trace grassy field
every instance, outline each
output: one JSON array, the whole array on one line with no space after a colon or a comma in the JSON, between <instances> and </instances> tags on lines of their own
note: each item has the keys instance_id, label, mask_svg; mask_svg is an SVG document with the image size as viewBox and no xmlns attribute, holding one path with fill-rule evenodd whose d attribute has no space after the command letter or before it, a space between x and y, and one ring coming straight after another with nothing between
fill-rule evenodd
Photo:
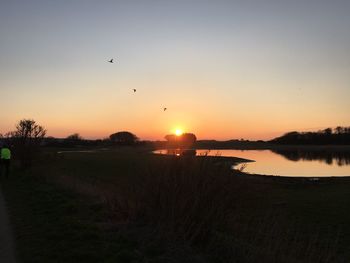
<instances>
[{"instance_id":1,"label":"grassy field","mask_svg":"<svg viewBox=\"0 0 350 263\"><path fill-rule=\"evenodd\" d=\"M106 211L101 204L90 198L81 196L48 181L42 175L31 172L26 173L14 171L10 180L2 182L2 187L6 197L14 229L17 249L21 262L126 262L134 257L135 244L114 230L105 228L102 224L105 220Z\"/></svg>"},{"instance_id":2,"label":"grassy field","mask_svg":"<svg viewBox=\"0 0 350 263\"><path fill-rule=\"evenodd\" d=\"M126 148L101 152L55 154L55 151L46 151L42 159L35 164L31 170L25 172L14 169L10 180L1 182L14 227L19 255L23 262L346 262L350 260L350 180L345 178L323 179L316 183L307 180L272 177L250 176L230 171L228 165L219 165L217 158L179 158L151 155L146 151Z\"/></svg>"}]
</instances>

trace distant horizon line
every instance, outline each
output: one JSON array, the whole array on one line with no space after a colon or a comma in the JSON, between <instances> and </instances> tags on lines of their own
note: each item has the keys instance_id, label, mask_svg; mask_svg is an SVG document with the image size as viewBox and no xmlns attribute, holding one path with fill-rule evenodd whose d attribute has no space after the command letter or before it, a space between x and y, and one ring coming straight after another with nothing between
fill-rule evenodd
<instances>
[{"instance_id":1,"label":"distant horizon line","mask_svg":"<svg viewBox=\"0 0 350 263\"><path fill-rule=\"evenodd\" d=\"M283 131L276 131L267 133L271 136L263 136L259 137L251 136L254 138L246 138L242 137L238 138L209 138L197 139L197 141L217 141L221 142L234 141L268 141L272 140L277 137L285 135L287 133L296 131L299 132L316 132L321 131L330 127L333 131L337 127L349 127L350 125L336 125L334 126L321 126L310 128L294 129L290 129ZM101 140L108 139L110 136L84 136L78 132L74 132L70 133L67 133L67 135L61 135L57 136L53 135L49 135L45 136L46 138L51 137L57 139L64 139L70 135L77 133L77 134L81 135L84 140ZM146 136L142 138L139 136L140 141L154 141L152 142L160 141L164 141L165 134L162 138L154 138ZM8 132L1 133L0 131L0 135L4 135ZM192 133L190 132L183 132L186 133ZM172 132L168 134L173 134ZM196 133L192 132L193 133L196 135Z\"/></svg>"},{"instance_id":2,"label":"distant horizon line","mask_svg":"<svg viewBox=\"0 0 350 263\"><path fill-rule=\"evenodd\" d=\"M285 135L287 133L296 131L299 132L316 132L321 131L328 128L334 129L337 127L346 127L350 126L350 124L348 125L324 126L320 126L311 128L293 129L291 129L283 131L276 131L268 133L271 135L268 139L257 138L251 139L253 138L246 138L242 137L238 139L236 138L219 139L211 138L199 139L196 141L232 141L236 140L238 141L242 140L251 141L268 141L273 139L277 137ZM88 136L87 137L83 137L83 139L90 140L100 140L107 139L110 137L108 136L102 137ZM162 139L147 138L147 136L141 140L143 141L163 141L165 134ZM74 133L71 133L64 137L46 136L49 137L53 137L59 139L65 139L65 138ZM183 132L186 133L193 133L196 135L194 132ZM80 133L77 134L81 135ZM173 133L168 133L171 134ZM276 134L274 135L271 134Z\"/></svg>"}]
</instances>

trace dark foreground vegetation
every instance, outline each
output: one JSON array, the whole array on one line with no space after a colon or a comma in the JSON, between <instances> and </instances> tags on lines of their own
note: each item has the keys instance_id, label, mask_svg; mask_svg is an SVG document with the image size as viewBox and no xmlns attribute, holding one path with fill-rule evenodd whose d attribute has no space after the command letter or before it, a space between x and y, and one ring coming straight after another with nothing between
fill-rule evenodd
<instances>
[{"instance_id":1,"label":"dark foreground vegetation","mask_svg":"<svg viewBox=\"0 0 350 263\"><path fill-rule=\"evenodd\" d=\"M196 141L195 134L185 134L180 137L168 136L168 142L140 142L134 134L125 131L112 134L109 139L91 141L85 140L78 134L73 134L64 139L45 138L45 129L31 120L21 120L15 130L5 135L1 142L13 147L14 158L10 180L1 179L1 186L6 198L14 228L19 256L23 262L329 262L347 262L350 258L350 213L348 209L350 200L350 179L346 178L311 180L303 179L254 176L231 170L231 163L245 161L237 158L183 155L179 157L149 154L152 149L165 145L177 147L180 142L189 148L220 144L222 148L235 146L250 149L272 148L288 158L325 158L319 154L322 146L317 146L316 153L311 155L300 151L301 146L279 146L261 141L255 142L236 140L226 142L206 141ZM343 146L334 146L343 154L338 161L345 165L348 159ZM325 130L320 136L334 137L348 130L342 128L335 134Z\"/></svg>"},{"instance_id":2,"label":"dark foreground vegetation","mask_svg":"<svg viewBox=\"0 0 350 263\"><path fill-rule=\"evenodd\" d=\"M57 150L46 148L40 159L36 160L31 169L25 171L17 169L14 163L12 178L1 183L9 208L14 227L19 255L23 262L348 262L350 258L350 180L346 178L325 179L315 182L304 179L250 176L230 171L229 166L218 163L216 158L177 157L151 155L143 148L121 148L117 150L108 150L97 152L57 154Z\"/></svg>"}]
</instances>

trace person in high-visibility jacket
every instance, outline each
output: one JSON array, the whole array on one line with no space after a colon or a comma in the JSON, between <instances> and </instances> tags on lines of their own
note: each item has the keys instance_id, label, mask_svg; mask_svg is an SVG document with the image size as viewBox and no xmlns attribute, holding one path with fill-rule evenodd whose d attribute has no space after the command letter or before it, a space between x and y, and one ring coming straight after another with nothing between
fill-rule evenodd
<instances>
[{"instance_id":1,"label":"person in high-visibility jacket","mask_svg":"<svg viewBox=\"0 0 350 263\"><path fill-rule=\"evenodd\" d=\"M1 148L0 157L1 160L0 173L1 175L2 173L3 166L5 170L5 175L7 179L9 175L10 166L11 156L11 152L9 148L5 144L5 146Z\"/></svg>"}]
</instances>

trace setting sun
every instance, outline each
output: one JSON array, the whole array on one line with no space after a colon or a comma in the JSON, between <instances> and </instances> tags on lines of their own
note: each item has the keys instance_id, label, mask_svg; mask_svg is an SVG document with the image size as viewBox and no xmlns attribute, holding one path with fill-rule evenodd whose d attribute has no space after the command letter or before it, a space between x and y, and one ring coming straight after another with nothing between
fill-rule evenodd
<instances>
[{"instance_id":1,"label":"setting sun","mask_svg":"<svg viewBox=\"0 0 350 263\"><path fill-rule=\"evenodd\" d=\"M350 262L350 201L350 146L350 0L160 0L116 0L88 1L0 0L0 262L40 261L51 263L83 258L95 262L190 262L203 263L228 262ZM53 246L59 243L59 253Z\"/></svg>"},{"instance_id":2,"label":"setting sun","mask_svg":"<svg viewBox=\"0 0 350 263\"><path fill-rule=\"evenodd\" d=\"M180 129L176 129L175 132L176 135L179 136L183 134L183 131Z\"/></svg>"}]
</instances>

